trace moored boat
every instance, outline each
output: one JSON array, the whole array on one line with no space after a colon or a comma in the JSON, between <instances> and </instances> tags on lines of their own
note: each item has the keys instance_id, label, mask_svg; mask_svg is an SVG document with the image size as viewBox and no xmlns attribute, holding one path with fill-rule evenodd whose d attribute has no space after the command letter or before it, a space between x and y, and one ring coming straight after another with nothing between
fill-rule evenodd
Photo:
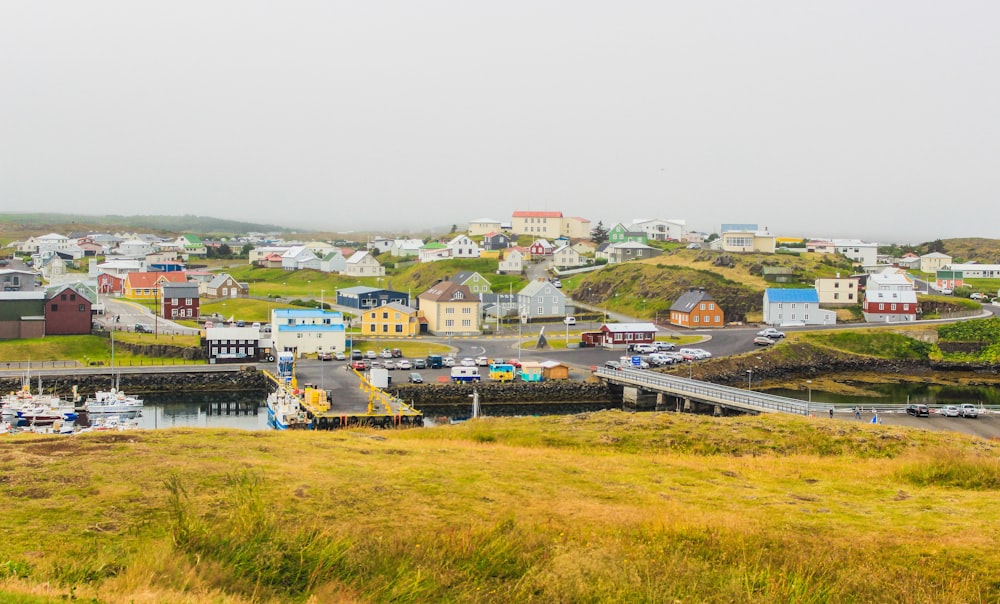
<instances>
[{"instance_id":1,"label":"moored boat","mask_svg":"<svg viewBox=\"0 0 1000 604\"><path fill-rule=\"evenodd\" d=\"M84 404L84 408L89 414L108 413L127 413L140 410L143 406L143 400L132 396L128 396L116 388L113 388L109 391L96 391L93 398L88 398Z\"/></svg>"},{"instance_id":2,"label":"moored boat","mask_svg":"<svg viewBox=\"0 0 1000 604\"><path fill-rule=\"evenodd\" d=\"M307 413L302 409L298 395L283 386L279 386L275 391L268 395L267 401L268 417L268 424L272 427L279 430L294 429L304 429L309 427L311 423Z\"/></svg>"}]
</instances>

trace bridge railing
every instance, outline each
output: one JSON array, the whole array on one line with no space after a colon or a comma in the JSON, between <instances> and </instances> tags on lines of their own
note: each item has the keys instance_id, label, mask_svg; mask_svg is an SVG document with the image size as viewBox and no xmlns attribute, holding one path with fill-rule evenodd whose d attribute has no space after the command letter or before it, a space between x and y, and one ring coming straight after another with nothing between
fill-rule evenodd
<instances>
[{"instance_id":1,"label":"bridge railing","mask_svg":"<svg viewBox=\"0 0 1000 604\"><path fill-rule=\"evenodd\" d=\"M614 380L622 380L634 384L647 386L653 389L659 389L674 394L685 394L717 402L728 402L741 406L800 415L807 415L809 411L808 405L799 400L709 383L696 380L654 373L645 370L625 369L618 370L599 367L597 371L598 376Z\"/></svg>"}]
</instances>

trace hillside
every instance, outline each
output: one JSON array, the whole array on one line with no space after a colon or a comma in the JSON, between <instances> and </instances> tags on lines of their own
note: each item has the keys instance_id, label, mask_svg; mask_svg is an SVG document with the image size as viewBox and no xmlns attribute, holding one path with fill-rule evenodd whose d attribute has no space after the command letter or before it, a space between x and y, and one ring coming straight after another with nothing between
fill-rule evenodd
<instances>
[{"instance_id":1,"label":"hillside","mask_svg":"<svg viewBox=\"0 0 1000 604\"><path fill-rule=\"evenodd\" d=\"M570 416L478 419L460 425L404 431L260 432L185 429L83 434L72 438L25 435L0 437L0 503L6 514L1 539L0 600L36 603L54 601L215 603L344 602L869 602L874 601L945 602L997 601L1000 594L996 491L1000 486L996 444L964 436L835 420L769 416L722 418L673 414L630 414L615 411Z\"/></svg>"},{"instance_id":2,"label":"hillside","mask_svg":"<svg viewBox=\"0 0 1000 604\"><path fill-rule=\"evenodd\" d=\"M22 239L32 235L54 232L65 234L75 231L103 232L121 230L151 232L162 234L194 233L201 235L231 235L252 232L280 233L289 231L283 227L202 216L134 215L130 216L41 213L0 213L0 223L4 239Z\"/></svg>"},{"instance_id":3,"label":"hillside","mask_svg":"<svg viewBox=\"0 0 1000 604\"><path fill-rule=\"evenodd\" d=\"M973 261L986 264L993 264L1000 263L1000 240L983 238L953 238L942 241L945 253L951 256L958 261L966 262Z\"/></svg>"},{"instance_id":4,"label":"hillside","mask_svg":"<svg viewBox=\"0 0 1000 604\"><path fill-rule=\"evenodd\" d=\"M763 290L768 287L812 287L816 277L850 273L851 265L842 258L820 254L731 254L698 250L679 249L656 258L611 266L567 281L575 297L586 303L646 318L663 315L680 295L692 288L703 288L711 294L725 311L727 321L743 321L747 313L761 311ZM762 276L764 267L787 267L792 269L797 277L796 283L785 284L769 283Z\"/></svg>"}]
</instances>

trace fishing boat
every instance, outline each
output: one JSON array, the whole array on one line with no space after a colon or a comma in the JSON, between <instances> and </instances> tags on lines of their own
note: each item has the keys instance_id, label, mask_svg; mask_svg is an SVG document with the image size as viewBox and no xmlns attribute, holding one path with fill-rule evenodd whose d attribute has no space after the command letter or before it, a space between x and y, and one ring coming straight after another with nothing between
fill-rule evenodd
<instances>
[{"instance_id":1,"label":"fishing boat","mask_svg":"<svg viewBox=\"0 0 1000 604\"><path fill-rule=\"evenodd\" d=\"M306 413L302 408L297 394L284 386L279 386L275 391L268 395L267 401L268 417L268 425L278 430L295 429L307 429L311 423Z\"/></svg>"},{"instance_id":2,"label":"fishing boat","mask_svg":"<svg viewBox=\"0 0 1000 604\"><path fill-rule=\"evenodd\" d=\"M11 393L0 398L0 406L3 420L12 422L16 425L35 425L50 424L56 421L75 421L77 415L74 406L74 402L79 400L76 387L73 388L73 401L65 401L55 394L42 394L40 384L38 394L31 392L27 380L20 390Z\"/></svg>"},{"instance_id":3,"label":"fishing boat","mask_svg":"<svg viewBox=\"0 0 1000 604\"><path fill-rule=\"evenodd\" d=\"M127 395L115 387L108 391L96 391L93 398L88 398L84 404L84 409L90 414L117 414L134 412L142 409L143 405L143 400L135 397Z\"/></svg>"},{"instance_id":4,"label":"fishing boat","mask_svg":"<svg viewBox=\"0 0 1000 604\"><path fill-rule=\"evenodd\" d=\"M143 407L143 400L126 394L120 390L120 374L115 374L116 367L115 354L114 329L111 333L111 366L113 387L108 391L96 391L94 396L85 400L84 409L89 414L110 413L115 414L136 412Z\"/></svg>"}]
</instances>

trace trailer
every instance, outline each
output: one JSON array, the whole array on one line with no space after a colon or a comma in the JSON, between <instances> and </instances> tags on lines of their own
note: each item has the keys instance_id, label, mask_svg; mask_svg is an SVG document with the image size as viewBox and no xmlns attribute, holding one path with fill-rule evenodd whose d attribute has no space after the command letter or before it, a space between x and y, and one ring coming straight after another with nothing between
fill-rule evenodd
<instances>
[{"instance_id":1,"label":"trailer","mask_svg":"<svg viewBox=\"0 0 1000 604\"><path fill-rule=\"evenodd\" d=\"M451 369L451 381L456 382L477 382L481 381L481 378L478 367L458 366Z\"/></svg>"},{"instance_id":2,"label":"trailer","mask_svg":"<svg viewBox=\"0 0 1000 604\"><path fill-rule=\"evenodd\" d=\"M515 377L515 369L514 365L505 363L495 363L489 365L489 376L490 380L503 382L512 381Z\"/></svg>"}]
</instances>

